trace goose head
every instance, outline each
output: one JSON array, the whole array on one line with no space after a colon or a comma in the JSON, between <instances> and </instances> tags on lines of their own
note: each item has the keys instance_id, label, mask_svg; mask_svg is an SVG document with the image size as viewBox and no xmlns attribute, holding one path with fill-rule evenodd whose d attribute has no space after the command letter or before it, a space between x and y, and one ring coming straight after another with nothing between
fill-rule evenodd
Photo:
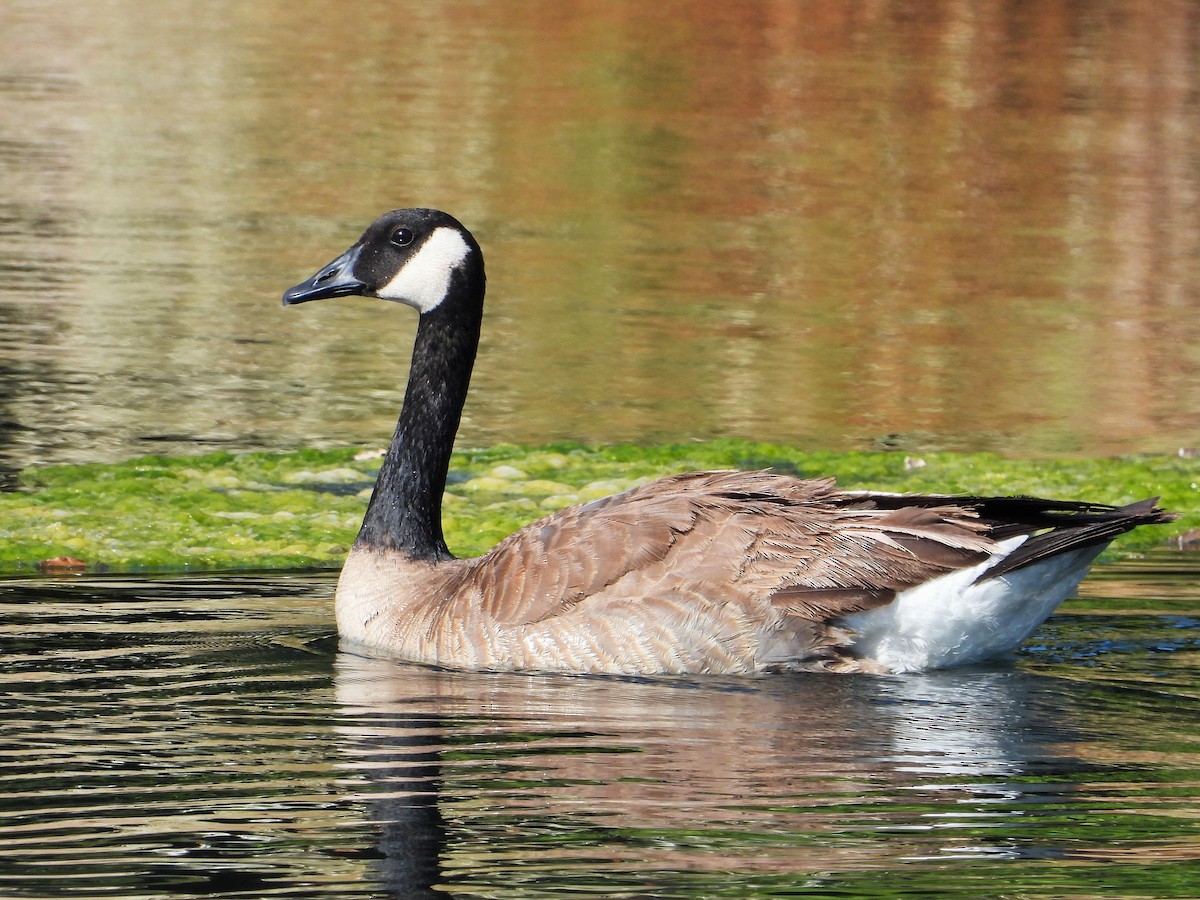
<instances>
[{"instance_id":1,"label":"goose head","mask_svg":"<svg viewBox=\"0 0 1200 900\"><path fill-rule=\"evenodd\" d=\"M401 209L386 213L370 225L355 244L308 279L286 291L282 297L285 306L326 298L356 295L396 301L417 309L423 316L451 305L448 301L467 302L474 297L481 306L484 280L482 256L479 246L468 230L449 214L433 209Z\"/></svg>"}]
</instances>

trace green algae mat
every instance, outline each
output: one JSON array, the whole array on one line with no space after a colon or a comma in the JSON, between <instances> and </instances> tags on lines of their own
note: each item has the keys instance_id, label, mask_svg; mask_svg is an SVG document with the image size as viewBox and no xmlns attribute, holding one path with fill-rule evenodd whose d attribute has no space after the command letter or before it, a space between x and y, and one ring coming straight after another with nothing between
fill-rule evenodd
<instances>
[{"instance_id":1,"label":"green algae mat","mask_svg":"<svg viewBox=\"0 0 1200 900\"><path fill-rule=\"evenodd\" d=\"M331 567L339 565L355 535L379 465L379 455L348 450L220 454L181 458L145 457L118 464L55 466L23 472L18 491L0 494L0 574L13 575L48 569L46 561L64 557L84 562L90 571L123 572ZM1172 537L1200 528L1200 459L1175 456L1017 460L989 454L929 453L917 459L890 452L834 453L809 452L761 443L722 441L654 447L507 446L455 452L443 506L447 543L457 555L476 555L520 526L558 508L609 494L668 473L711 468L770 469L803 477L836 476L841 487L907 492L1025 494L1119 504L1159 495L1164 506L1184 515L1170 526L1141 529L1118 540L1114 551L1128 553L1163 544Z\"/></svg>"}]
</instances>

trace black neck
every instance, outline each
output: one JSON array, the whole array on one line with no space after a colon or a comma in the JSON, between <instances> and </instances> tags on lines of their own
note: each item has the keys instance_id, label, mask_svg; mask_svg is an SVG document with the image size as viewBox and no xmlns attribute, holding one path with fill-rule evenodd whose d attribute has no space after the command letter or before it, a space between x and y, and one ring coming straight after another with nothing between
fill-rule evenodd
<instances>
[{"instance_id":1,"label":"black neck","mask_svg":"<svg viewBox=\"0 0 1200 900\"><path fill-rule=\"evenodd\" d=\"M482 277L477 288L460 273L453 279L451 291L467 302L451 302L451 296L437 308L420 316L404 403L390 447L385 457L355 546L398 551L413 559L439 560L452 558L442 533L441 506L453 443L467 394L470 377L478 345L482 311ZM478 297L461 297L463 291Z\"/></svg>"}]
</instances>

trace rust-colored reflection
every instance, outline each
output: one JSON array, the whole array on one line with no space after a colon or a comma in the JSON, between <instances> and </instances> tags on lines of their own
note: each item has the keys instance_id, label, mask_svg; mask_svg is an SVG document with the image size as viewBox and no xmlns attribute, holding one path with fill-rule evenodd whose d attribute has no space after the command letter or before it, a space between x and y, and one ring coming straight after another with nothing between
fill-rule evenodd
<instances>
[{"instance_id":1,"label":"rust-colored reflection","mask_svg":"<svg viewBox=\"0 0 1200 900\"><path fill-rule=\"evenodd\" d=\"M896 443L1037 453L1172 449L1197 442L1200 416L1197 88L1197 6L1184 2L780 2L488 2L161 4L152 16L131 0L93 6L52 2L0 10L0 160L12 174L0 196L2 344L1 437L17 460L126 456L150 448L293 446L385 440L400 398L412 325L399 310L354 301L283 313L276 295L339 250L381 210L398 205L441 205L475 228L488 254L493 295L463 442L675 439L729 435L837 448Z\"/></svg>"}]
</instances>

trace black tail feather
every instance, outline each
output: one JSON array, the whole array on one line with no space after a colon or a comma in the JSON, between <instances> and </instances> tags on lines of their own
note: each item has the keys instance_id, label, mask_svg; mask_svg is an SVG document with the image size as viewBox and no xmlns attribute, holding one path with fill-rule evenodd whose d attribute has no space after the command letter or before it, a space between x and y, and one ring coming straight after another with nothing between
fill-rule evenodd
<instances>
[{"instance_id":1,"label":"black tail feather","mask_svg":"<svg viewBox=\"0 0 1200 900\"><path fill-rule=\"evenodd\" d=\"M1122 507L1105 507L1087 503L1088 508L1073 515L1058 515L1049 530L1034 534L1029 540L984 572L980 580L997 577L1060 554L1089 547L1101 548L1120 535L1144 524L1159 524L1174 520L1177 516L1158 508L1158 498L1150 498ZM1008 524L1012 534L1028 533L1029 529L1020 529ZM999 536L1007 527L1002 524L993 530L993 536Z\"/></svg>"},{"instance_id":2,"label":"black tail feather","mask_svg":"<svg viewBox=\"0 0 1200 900\"><path fill-rule=\"evenodd\" d=\"M1025 543L983 573L980 580L997 577L1057 555L1088 547L1102 547L1120 535L1142 525L1167 523L1178 517L1160 508L1156 496L1121 507L1080 501L1062 501L1023 496L993 497L954 495L923 495L861 493L853 494L855 500L876 508L897 509L908 507L954 507L970 509L986 525L988 537L999 540L1021 535L1033 535Z\"/></svg>"}]
</instances>

